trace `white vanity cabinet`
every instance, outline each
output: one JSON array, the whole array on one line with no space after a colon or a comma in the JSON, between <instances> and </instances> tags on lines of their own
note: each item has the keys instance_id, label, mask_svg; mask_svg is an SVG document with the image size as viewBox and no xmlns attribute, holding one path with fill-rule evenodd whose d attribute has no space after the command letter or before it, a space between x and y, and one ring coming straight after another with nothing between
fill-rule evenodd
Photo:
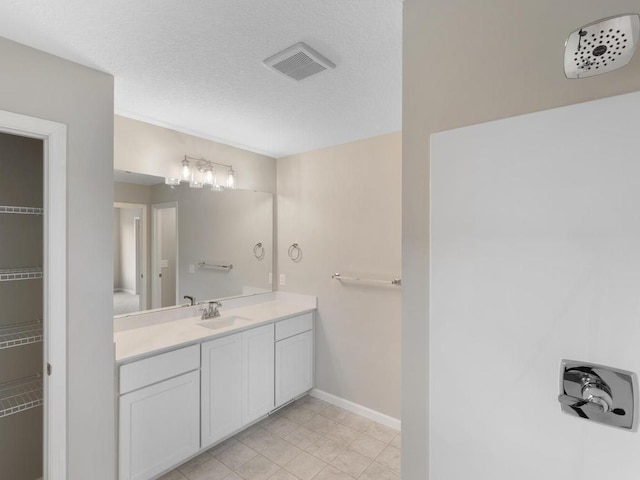
<instances>
[{"instance_id":1,"label":"white vanity cabinet","mask_svg":"<svg viewBox=\"0 0 640 480\"><path fill-rule=\"evenodd\" d=\"M213 338L204 331L200 343L174 349L122 364L119 368L119 480L151 480L252 424L282 405L313 388L314 366L313 312L293 315L283 320L265 320L259 326L222 333ZM131 334L146 342L143 327L131 330ZM162 328L171 329L173 325L168 321Z\"/></svg>"},{"instance_id":2,"label":"white vanity cabinet","mask_svg":"<svg viewBox=\"0 0 640 480\"><path fill-rule=\"evenodd\" d=\"M119 431L119 480L147 480L181 462L197 452L200 447L200 417L199 413L200 397L200 363L199 346L191 346L122 366L120 370Z\"/></svg>"},{"instance_id":3,"label":"white vanity cabinet","mask_svg":"<svg viewBox=\"0 0 640 480\"><path fill-rule=\"evenodd\" d=\"M206 448L270 412L274 409L274 325L270 324L224 337L202 344L202 359L201 426L202 448Z\"/></svg>"},{"instance_id":4,"label":"white vanity cabinet","mask_svg":"<svg viewBox=\"0 0 640 480\"><path fill-rule=\"evenodd\" d=\"M313 325L313 312L290 318L276 323L275 366L275 406L278 407L303 394L313 388L314 378L314 348Z\"/></svg>"},{"instance_id":5,"label":"white vanity cabinet","mask_svg":"<svg viewBox=\"0 0 640 480\"><path fill-rule=\"evenodd\" d=\"M275 407L274 400L274 324L264 326L242 332L243 359L242 363L243 373L243 397L242 402L243 410L242 414L244 426L272 411Z\"/></svg>"},{"instance_id":6,"label":"white vanity cabinet","mask_svg":"<svg viewBox=\"0 0 640 480\"><path fill-rule=\"evenodd\" d=\"M203 448L211 445L242 427L242 334L238 333L202 344L202 359L201 374L202 378L201 403L201 435Z\"/></svg>"}]
</instances>

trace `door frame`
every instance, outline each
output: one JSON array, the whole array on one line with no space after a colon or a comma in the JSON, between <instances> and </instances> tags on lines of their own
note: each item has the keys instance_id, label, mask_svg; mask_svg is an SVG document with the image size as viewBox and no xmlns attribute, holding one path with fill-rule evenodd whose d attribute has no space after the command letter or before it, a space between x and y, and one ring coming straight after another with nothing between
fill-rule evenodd
<instances>
[{"instance_id":1,"label":"door frame","mask_svg":"<svg viewBox=\"0 0 640 480\"><path fill-rule=\"evenodd\" d=\"M140 262L141 268L141 272L143 276L141 283L140 302L141 307L140 310L147 310L151 308L148 303L148 275L149 275L147 263L148 253L148 227L147 229L148 207L146 204L140 204L121 202L114 202L113 204L114 208L136 209L140 209L142 213L140 221L141 225L141 250L140 254L141 258L136 260ZM136 281L140 281L139 277Z\"/></svg>"},{"instance_id":2,"label":"door frame","mask_svg":"<svg viewBox=\"0 0 640 480\"><path fill-rule=\"evenodd\" d=\"M67 474L67 261L67 128L65 124L0 110L0 132L43 140L44 189L43 216L44 250L43 275L43 325L44 329L43 382L44 397L43 418L44 425L43 480L66 480ZM46 374L48 364L52 366L50 374Z\"/></svg>"},{"instance_id":3,"label":"door frame","mask_svg":"<svg viewBox=\"0 0 640 480\"><path fill-rule=\"evenodd\" d=\"M152 204L151 208L152 210L151 220L152 224L151 229L151 256L152 270L151 274L152 278L151 285L151 309L161 308L162 299L161 286L158 275L160 271L160 260L158 253L159 240L157 231L159 210L175 208L175 247L175 265L176 277L175 282L176 286L175 297L175 305L179 304L178 298L179 286L179 237L178 233L179 229L179 215L178 202L166 202L164 203Z\"/></svg>"}]
</instances>

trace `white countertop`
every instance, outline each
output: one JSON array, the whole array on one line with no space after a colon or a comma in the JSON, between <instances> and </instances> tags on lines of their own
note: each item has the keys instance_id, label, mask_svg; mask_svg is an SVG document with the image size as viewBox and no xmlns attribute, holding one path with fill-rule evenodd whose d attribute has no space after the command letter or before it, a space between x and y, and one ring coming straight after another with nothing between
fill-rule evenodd
<instances>
[{"instance_id":1,"label":"white countertop","mask_svg":"<svg viewBox=\"0 0 640 480\"><path fill-rule=\"evenodd\" d=\"M277 294L256 295L255 304L239 306L235 309L232 301L228 308L220 308L221 317L237 316L249 320L240 326L231 326L212 330L199 324L201 320L200 316L193 316L194 308L186 308L184 311L187 318L166 320L167 311L145 314L149 318L156 318L144 326L136 321L136 316L117 319L119 326L114 335L115 349L115 359L117 364L126 363L180 347L198 343L277 321L282 319L316 310L315 297L289 294ZM126 324L129 319L134 328L126 329Z\"/></svg>"}]
</instances>

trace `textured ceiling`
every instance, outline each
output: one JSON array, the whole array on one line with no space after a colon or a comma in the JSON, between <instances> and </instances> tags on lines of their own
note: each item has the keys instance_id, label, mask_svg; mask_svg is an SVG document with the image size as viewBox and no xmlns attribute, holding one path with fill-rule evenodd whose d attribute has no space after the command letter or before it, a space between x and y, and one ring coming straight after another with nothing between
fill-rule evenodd
<instances>
[{"instance_id":1,"label":"textured ceiling","mask_svg":"<svg viewBox=\"0 0 640 480\"><path fill-rule=\"evenodd\" d=\"M192 0L185 2L170 0L1 0L0 5L0 36L112 74L115 78L116 113L279 157L394 131L401 130L402 60L402 0ZM296 83L269 70L261 61L298 41L304 41L337 64L337 68Z\"/></svg>"}]
</instances>

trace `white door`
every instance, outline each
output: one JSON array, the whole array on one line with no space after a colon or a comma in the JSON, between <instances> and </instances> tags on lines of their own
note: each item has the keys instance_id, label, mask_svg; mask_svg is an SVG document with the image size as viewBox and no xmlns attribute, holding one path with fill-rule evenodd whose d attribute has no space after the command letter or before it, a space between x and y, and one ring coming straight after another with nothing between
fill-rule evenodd
<instances>
[{"instance_id":1,"label":"white door","mask_svg":"<svg viewBox=\"0 0 640 480\"><path fill-rule=\"evenodd\" d=\"M313 388L313 331L307 332L276 342L275 353L275 399L276 407L280 406Z\"/></svg>"},{"instance_id":2,"label":"white door","mask_svg":"<svg viewBox=\"0 0 640 480\"><path fill-rule=\"evenodd\" d=\"M201 435L203 448L211 445L242 427L241 401L242 395L242 334L238 333L202 344L201 370L202 374L201 403Z\"/></svg>"},{"instance_id":3,"label":"white door","mask_svg":"<svg viewBox=\"0 0 640 480\"><path fill-rule=\"evenodd\" d=\"M178 304L178 272L179 268L178 261L178 202L168 202L170 203L156 204L152 205L152 308L159 308L171 306Z\"/></svg>"},{"instance_id":4,"label":"white door","mask_svg":"<svg viewBox=\"0 0 640 480\"><path fill-rule=\"evenodd\" d=\"M200 388L200 371L194 371L124 395L120 396L120 480L147 480L179 463L198 451L200 446L200 419L199 410Z\"/></svg>"},{"instance_id":5,"label":"white door","mask_svg":"<svg viewBox=\"0 0 640 480\"><path fill-rule=\"evenodd\" d=\"M243 393L242 412L243 426L268 413L274 409L274 324L264 326L249 330L242 333L243 379Z\"/></svg>"}]
</instances>

